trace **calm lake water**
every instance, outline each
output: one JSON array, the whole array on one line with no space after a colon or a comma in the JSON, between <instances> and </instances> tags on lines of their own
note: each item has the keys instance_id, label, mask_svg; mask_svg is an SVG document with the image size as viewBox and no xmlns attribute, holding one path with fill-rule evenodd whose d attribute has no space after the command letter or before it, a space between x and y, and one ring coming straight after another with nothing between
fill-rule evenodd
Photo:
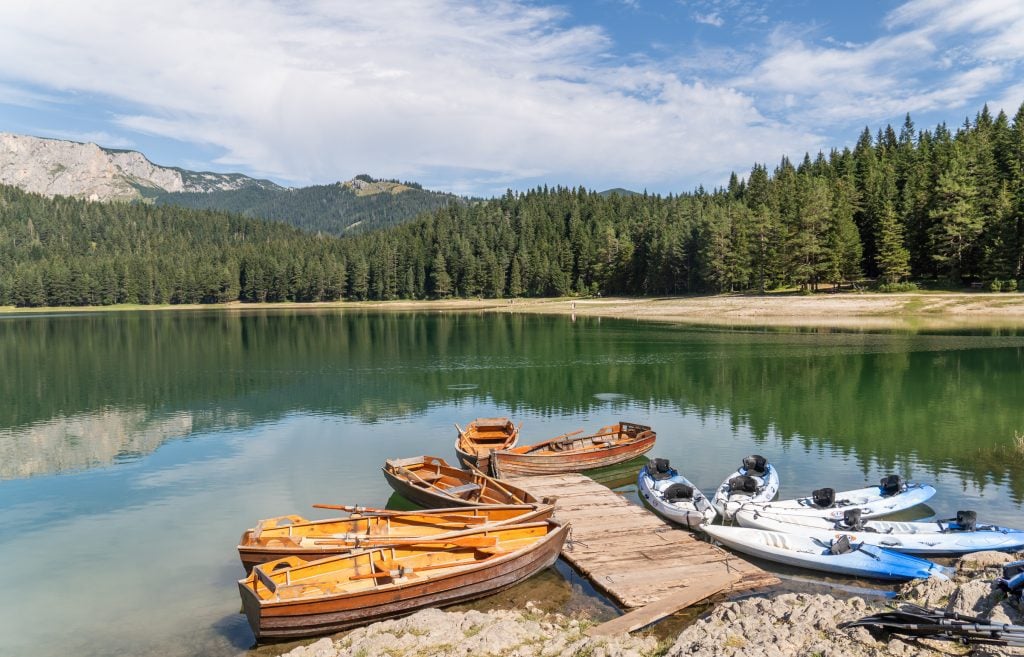
<instances>
[{"instance_id":1,"label":"calm lake water","mask_svg":"<svg viewBox=\"0 0 1024 657\"><path fill-rule=\"evenodd\" d=\"M781 496L792 497L826 485L839 489L873 485L888 471L937 485L937 497L915 514L944 516L972 507L987 521L1024 525L1024 458L1013 452L1014 432L1024 432L1024 335L926 335L702 330L662 324L560 317L422 313L409 314L255 310L91 314L0 318L0 549L4 571L0 601L0 654L46 657L109 655L238 655L253 641L242 614L235 582L242 574L234 547L241 532L260 518L287 513L324 517L311 503L387 504L392 494L378 470L385 458L431 454L453 459L454 425L479 416L507 415L522 422L526 442L622 420L651 424L660 436L653 455L666 457L707 493L751 451L766 455L781 471ZM550 572L517 594L559 578Z\"/></svg>"}]
</instances>

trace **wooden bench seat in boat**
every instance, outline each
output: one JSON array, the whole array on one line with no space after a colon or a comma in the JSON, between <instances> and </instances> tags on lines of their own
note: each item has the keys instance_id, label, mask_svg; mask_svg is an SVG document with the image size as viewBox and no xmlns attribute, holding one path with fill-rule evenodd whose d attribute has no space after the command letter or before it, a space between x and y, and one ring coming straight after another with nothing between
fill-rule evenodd
<instances>
[{"instance_id":1,"label":"wooden bench seat in boat","mask_svg":"<svg viewBox=\"0 0 1024 657\"><path fill-rule=\"evenodd\" d=\"M480 486L475 483L468 483L459 486L448 488L444 492L452 496L461 498L462 499L468 499L471 495L480 491Z\"/></svg>"}]
</instances>

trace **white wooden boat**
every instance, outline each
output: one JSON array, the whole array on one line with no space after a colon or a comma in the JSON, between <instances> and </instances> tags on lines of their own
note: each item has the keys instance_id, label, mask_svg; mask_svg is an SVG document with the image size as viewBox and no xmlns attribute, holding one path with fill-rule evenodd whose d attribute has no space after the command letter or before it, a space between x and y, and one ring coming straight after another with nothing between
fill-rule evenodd
<instances>
[{"instance_id":1,"label":"white wooden boat","mask_svg":"<svg viewBox=\"0 0 1024 657\"><path fill-rule=\"evenodd\" d=\"M793 566L837 574L887 580L904 580L933 577L941 579L949 579L944 568L930 561L868 545L851 541L845 534L827 541L797 535L749 528L706 525L701 528L716 541L739 552L775 562Z\"/></svg>"},{"instance_id":2,"label":"white wooden boat","mask_svg":"<svg viewBox=\"0 0 1024 657\"><path fill-rule=\"evenodd\" d=\"M970 515L960 512L957 518L927 522L898 522L874 520L863 522L857 509L849 510L843 520L833 521L819 517L788 518L774 515L751 505L740 509L735 515L735 520L744 527L788 533L827 541L840 533L847 534L855 541L909 554L930 555L958 555L987 550L1010 551L1024 549L1024 531L988 524L978 523Z\"/></svg>"},{"instance_id":3,"label":"white wooden boat","mask_svg":"<svg viewBox=\"0 0 1024 657\"><path fill-rule=\"evenodd\" d=\"M733 514L744 504L752 502L756 503L769 502L777 495L780 483L776 469L761 455L752 455L744 458L742 464L738 470L727 477L717 489L712 502L715 509L724 519L731 520Z\"/></svg>"},{"instance_id":4,"label":"white wooden boat","mask_svg":"<svg viewBox=\"0 0 1024 657\"><path fill-rule=\"evenodd\" d=\"M816 517L834 521L842 519L847 510L860 509L862 519L873 518L899 512L925 502L935 494L935 490L931 485L903 482L897 475L890 475L882 479L882 483L878 486L839 492L835 492L830 489L820 489L811 496L773 502L750 500L762 511L787 521L810 517Z\"/></svg>"},{"instance_id":5,"label":"white wooden boat","mask_svg":"<svg viewBox=\"0 0 1024 657\"><path fill-rule=\"evenodd\" d=\"M675 469L670 467L668 459L652 459L639 471L637 483L640 495L656 513L672 521L692 529L704 523L711 523L718 514L707 497Z\"/></svg>"}]
</instances>

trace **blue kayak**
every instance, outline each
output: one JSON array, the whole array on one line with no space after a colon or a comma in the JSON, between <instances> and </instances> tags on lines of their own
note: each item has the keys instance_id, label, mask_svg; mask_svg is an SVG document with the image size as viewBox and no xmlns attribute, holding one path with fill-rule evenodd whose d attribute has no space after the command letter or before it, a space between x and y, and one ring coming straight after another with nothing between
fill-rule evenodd
<instances>
[{"instance_id":1,"label":"blue kayak","mask_svg":"<svg viewBox=\"0 0 1024 657\"><path fill-rule=\"evenodd\" d=\"M932 577L948 580L947 569L927 560L860 543L850 542L848 536L839 533L831 542L804 536L750 528L705 525L700 528L719 543L745 554L784 564L842 575L885 580L907 580Z\"/></svg>"}]
</instances>

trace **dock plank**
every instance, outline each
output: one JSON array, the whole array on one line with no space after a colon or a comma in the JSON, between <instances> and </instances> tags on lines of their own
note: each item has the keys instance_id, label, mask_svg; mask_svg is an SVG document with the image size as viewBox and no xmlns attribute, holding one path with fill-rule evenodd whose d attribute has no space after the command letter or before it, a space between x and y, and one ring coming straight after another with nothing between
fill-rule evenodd
<instances>
[{"instance_id":1,"label":"dock plank","mask_svg":"<svg viewBox=\"0 0 1024 657\"><path fill-rule=\"evenodd\" d=\"M696 537L688 531L671 526L649 511L583 474L568 474L512 477L509 481L529 491L538 498L554 498L556 518L573 525L570 536L561 555L602 591L625 608L635 610L597 627L594 631L613 633L632 631L724 590L745 590L778 583L777 578L741 558Z\"/></svg>"}]
</instances>

